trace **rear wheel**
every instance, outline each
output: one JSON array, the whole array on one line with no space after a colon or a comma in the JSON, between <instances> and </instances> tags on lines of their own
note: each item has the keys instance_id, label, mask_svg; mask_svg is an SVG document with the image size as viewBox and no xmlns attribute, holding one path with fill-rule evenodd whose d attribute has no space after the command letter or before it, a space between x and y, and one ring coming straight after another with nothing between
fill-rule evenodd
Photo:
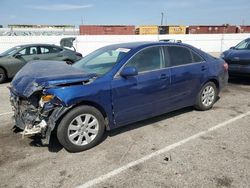
<instances>
[{"instance_id":1,"label":"rear wheel","mask_svg":"<svg viewBox=\"0 0 250 188\"><path fill-rule=\"evenodd\" d=\"M65 60L66 63L72 65L74 62L71 60Z\"/></svg>"},{"instance_id":2,"label":"rear wheel","mask_svg":"<svg viewBox=\"0 0 250 188\"><path fill-rule=\"evenodd\" d=\"M7 78L5 71L1 68L0 69L0 84L5 82Z\"/></svg>"},{"instance_id":3,"label":"rear wheel","mask_svg":"<svg viewBox=\"0 0 250 188\"><path fill-rule=\"evenodd\" d=\"M59 141L64 147L66 149L71 152L77 152L86 150L91 148L98 144L101 140L105 129L105 123L103 115L95 108L90 106L81 106L77 107L71 111L63 118L58 126L57 132L57 136Z\"/></svg>"},{"instance_id":4,"label":"rear wheel","mask_svg":"<svg viewBox=\"0 0 250 188\"><path fill-rule=\"evenodd\" d=\"M199 110L203 110L203 111L211 109L215 102L217 98L218 93L216 85L212 82L209 82L205 84L200 91L197 97L197 101L195 107L195 108Z\"/></svg>"}]
</instances>

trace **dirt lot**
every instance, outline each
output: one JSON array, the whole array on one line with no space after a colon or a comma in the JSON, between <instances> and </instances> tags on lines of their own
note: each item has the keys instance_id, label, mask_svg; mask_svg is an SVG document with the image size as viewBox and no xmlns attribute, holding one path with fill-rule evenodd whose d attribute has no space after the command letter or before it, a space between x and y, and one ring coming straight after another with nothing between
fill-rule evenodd
<instances>
[{"instance_id":1,"label":"dirt lot","mask_svg":"<svg viewBox=\"0 0 250 188\"><path fill-rule=\"evenodd\" d=\"M49 147L42 147L39 140L35 137L22 139L20 134L13 133L11 129L13 125L11 118L11 109L8 99L7 84L0 85L0 187L74 187L78 186L87 187L142 187L250 187L250 79L242 79L236 78L231 80L228 86L220 95L220 99L212 110L204 112L196 111L192 108L187 108L144 121L136 123L108 133L102 143L90 150L75 154L69 153L63 149L54 137Z\"/></svg>"}]
</instances>

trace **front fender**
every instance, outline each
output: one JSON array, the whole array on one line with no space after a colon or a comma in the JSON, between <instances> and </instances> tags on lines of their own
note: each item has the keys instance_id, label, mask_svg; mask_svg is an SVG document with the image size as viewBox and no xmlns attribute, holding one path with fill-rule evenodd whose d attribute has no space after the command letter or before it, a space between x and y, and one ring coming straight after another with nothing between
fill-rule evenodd
<instances>
[{"instance_id":1,"label":"front fender","mask_svg":"<svg viewBox=\"0 0 250 188\"><path fill-rule=\"evenodd\" d=\"M109 127L111 130L114 125L113 121L112 100L111 95L111 91L109 87L109 84L91 84L87 85L76 85L65 87L60 87L48 89L45 92L53 95L61 101L62 105L66 108L72 107L85 104L94 106L95 107L108 117L109 123Z\"/></svg>"}]
</instances>

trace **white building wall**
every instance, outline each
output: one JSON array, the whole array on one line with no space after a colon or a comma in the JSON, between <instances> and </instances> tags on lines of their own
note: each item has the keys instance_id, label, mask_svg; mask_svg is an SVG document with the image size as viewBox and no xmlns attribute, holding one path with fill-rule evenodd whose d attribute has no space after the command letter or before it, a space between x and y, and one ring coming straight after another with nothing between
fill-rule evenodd
<instances>
[{"instance_id":1,"label":"white building wall","mask_svg":"<svg viewBox=\"0 0 250 188\"><path fill-rule=\"evenodd\" d=\"M128 42L143 41L156 41L160 39L173 39L182 40L182 42L192 45L207 52L221 52L228 49L232 46L234 46L242 40L250 37L250 33L248 34L199 34L177 35L99 35L95 36L95 35L76 36L75 46L77 51L85 55L93 51L98 48L111 44ZM39 43L54 44L59 45L61 38L70 36L0 36L0 53L14 46L25 44Z\"/></svg>"}]
</instances>

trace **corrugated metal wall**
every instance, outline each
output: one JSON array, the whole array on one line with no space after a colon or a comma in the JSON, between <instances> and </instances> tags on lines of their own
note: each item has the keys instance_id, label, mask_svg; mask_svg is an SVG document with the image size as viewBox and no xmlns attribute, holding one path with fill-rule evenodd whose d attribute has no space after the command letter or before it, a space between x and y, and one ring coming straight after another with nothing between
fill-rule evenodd
<instances>
[{"instance_id":1,"label":"corrugated metal wall","mask_svg":"<svg viewBox=\"0 0 250 188\"><path fill-rule=\"evenodd\" d=\"M237 33L250 33L250 26L238 26L237 31Z\"/></svg>"},{"instance_id":2,"label":"corrugated metal wall","mask_svg":"<svg viewBox=\"0 0 250 188\"><path fill-rule=\"evenodd\" d=\"M105 25L80 25L80 35L133 35L135 32L135 26L123 26Z\"/></svg>"},{"instance_id":3,"label":"corrugated metal wall","mask_svg":"<svg viewBox=\"0 0 250 188\"><path fill-rule=\"evenodd\" d=\"M198 25L196 26L192 25L194 26L189 26L188 28L188 32L186 33L191 34L210 34L227 33L237 33L237 27L235 26L200 26Z\"/></svg>"},{"instance_id":4,"label":"corrugated metal wall","mask_svg":"<svg viewBox=\"0 0 250 188\"><path fill-rule=\"evenodd\" d=\"M158 31L158 26L154 25L143 25L145 26L140 26L136 28L136 34L143 35L151 35L158 34L159 30Z\"/></svg>"}]
</instances>

